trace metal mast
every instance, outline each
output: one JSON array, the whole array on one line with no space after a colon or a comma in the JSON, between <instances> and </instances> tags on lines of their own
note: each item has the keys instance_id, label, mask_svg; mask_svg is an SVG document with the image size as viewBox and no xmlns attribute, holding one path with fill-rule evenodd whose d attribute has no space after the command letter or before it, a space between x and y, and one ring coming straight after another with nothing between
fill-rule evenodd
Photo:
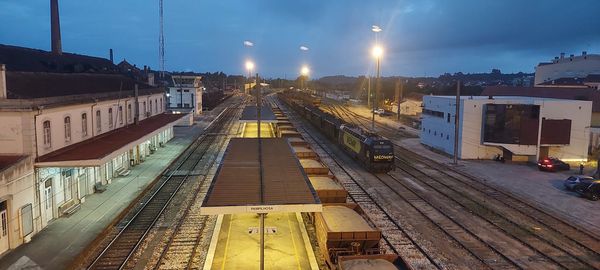
<instances>
[{"instance_id":1,"label":"metal mast","mask_svg":"<svg viewBox=\"0 0 600 270\"><path fill-rule=\"evenodd\" d=\"M164 43L164 39L163 18L163 0L159 0L159 22L160 26L159 41L159 58L160 78L164 78L165 65L164 50L165 52Z\"/></svg>"}]
</instances>

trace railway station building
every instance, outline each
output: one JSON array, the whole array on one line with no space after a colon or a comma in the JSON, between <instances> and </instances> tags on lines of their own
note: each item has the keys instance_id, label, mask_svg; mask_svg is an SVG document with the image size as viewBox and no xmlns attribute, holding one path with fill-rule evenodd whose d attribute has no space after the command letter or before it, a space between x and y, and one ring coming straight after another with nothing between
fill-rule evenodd
<instances>
[{"instance_id":1,"label":"railway station building","mask_svg":"<svg viewBox=\"0 0 600 270\"><path fill-rule=\"evenodd\" d=\"M202 114L202 100L203 90L202 77L194 75L179 75L173 74L171 77L171 84L168 88L168 92L167 97L169 110L186 113L192 111L194 116Z\"/></svg>"},{"instance_id":2,"label":"railway station building","mask_svg":"<svg viewBox=\"0 0 600 270\"><path fill-rule=\"evenodd\" d=\"M591 124L592 102L588 101L516 96L460 96L458 131L458 158L463 159L492 159L499 155L510 161L536 162L541 157L556 157L566 161L587 161ZM425 96L423 102L422 126L420 139L422 144L452 155L454 151L456 103L456 96Z\"/></svg>"},{"instance_id":3,"label":"railway station building","mask_svg":"<svg viewBox=\"0 0 600 270\"><path fill-rule=\"evenodd\" d=\"M42 51L11 48L11 54L17 54L15 62L8 61L8 65L0 64L0 121L3 125L0 129L0 254L28 241L54 219L73 213L85 202L86 197L96 192L102 192L112 179L129 173L131 168L145 160L173 137L173 126L183 115L166 114L166 90L114 72L112 63L105 59L69 54L58 56ZM48 70L44 64L50 62L59 67L96 67L98 72L85 72L75 73L63 70ZM18 66L22 63L31 63L24 67ZM0 47L0 57L4 51Z\"/></svg>"}]
</instances>

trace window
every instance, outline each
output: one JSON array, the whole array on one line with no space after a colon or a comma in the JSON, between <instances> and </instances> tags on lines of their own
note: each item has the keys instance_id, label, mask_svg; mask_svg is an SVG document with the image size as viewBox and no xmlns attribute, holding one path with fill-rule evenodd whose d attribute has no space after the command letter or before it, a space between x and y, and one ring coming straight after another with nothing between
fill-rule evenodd
<instances>
[{"instance_id":1,"label":"window","mask_svg":"<svg viewBox=\"0 0 600 270\"><path fill-rule=\"evenodd\" d=\"M119 124L121 124L122 126L123 122L123 110L122 106L119 106L119 112L118 110L119 118Z\"/></svg>"},{"instance_id":2,"label":"window","mask_svg":"<svg viewBox=\"0 0 600 270\"><path fill-rule=\"evenodd\" d=\"M109 129L112 129L113 127L113 112L112 108L109 108L108 111L108 119Z\"/></svg>"},{"instance_id":3,"label":"window","mask_svg":"<svg viewBox=\"0 0 600 270\"><path fill-rule=\"evenodd\" d=\"M51 125L49 120L43 122L43 142L45 147L51 147Z\"/></svg>"},{"instance_id":4,"label":"window","mask_svg":"<svg viewBox=\"0 0 600 270\"><path fill-rule=\"evenodd\" d=\"M101 111L99 110L97 111L96 112L96 128L98 133L102 132L101 131Z\"/></svg>"},{"instance_id":5,"label":"window","mask_svg":"<svg viewBox=\"0 0 600 270\"><path fill-rule=\"evenodd\" d=\"M132 108L131 104L128 104L127 115L128 113L128 122L131 122L132 120L132 116L133 116L132 112Z\"/></svg>"},{"instance_id":6,"label":"window","mask_svg":"<svg viewBox=\"0 0 600 270\"><path fill-rule=\"evenodd\" d=\"M64 118L64 127L65 141L68 142L71 140L71 120L69 116L68 116Z\"/></svg>"},{"instance_id":7,"label":"window","mask_svg":"<svg viewBox=\"0 0 600 270\"><path fill-rule=\"evenodd\" d=\"M443 118L444 117L444 113L443 112L426 109L423 109L423 114L428 115L434 116L435 117L439 117Z\"/></svg>"},{"instance_id":8,"label":"window","mask_svg":"<svg viewBox=\"0 0 600 270\"><path fill-rule=\"evenodd\" d=\"M161 113L164 107L163 106L163 100L164 99L160 98L160 109Z\"/></svg>"},{"instance_id":9,"label":"window","mask_svg":"<svg viewBox=\"0 0 600 270\"><path fill-rule=\"evenodd\" d=\"M87 136L87 114L85 113L83 113L81 117L82 119L82 135L83 137Z\"/></svg>"},{"instance_id":10,"label":"window","mask_svg":"<svg viewBox=\"0 0 600 270\"><path fill-rule=\"evenodd\" d=\"M152 104L153 106L153 102L151 99L149 105L149 111L151 115L153 112L153 108Z\"/></svg>"},{"instance_id":11,"label":"window","mask_svg":"<svg viewBox=\"0 0 600 270\"><path fill-rule=\"evenodd\" d=\"M158 100L156 100L155 103L155 112L158 113L159 113L158 106Z\"/></svg>"},{"instance_id":12,"label":"window","mask_svg":"<svg viewBox=\"0 0 600 270\"><path fill-rule=\"evenodd\" d=\"M147 111L146 103L144 100L143 105L143 113L145 114Z\"/></svg>"},{"instance_id":13,"label":"window","mask_svg":"<svg viewBox=\"0 0 600 270\"><path fill-rule=\"evenodd\" d=\"M450 113L448 113L447 116L447 122L450 123Z\"/></svg>"}]
</instances>

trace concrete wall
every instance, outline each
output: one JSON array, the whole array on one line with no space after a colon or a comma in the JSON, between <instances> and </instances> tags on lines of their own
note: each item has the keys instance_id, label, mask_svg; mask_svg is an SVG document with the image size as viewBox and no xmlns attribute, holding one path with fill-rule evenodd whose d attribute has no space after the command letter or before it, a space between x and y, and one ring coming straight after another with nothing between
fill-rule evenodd
<instances>
[{"instance_id":1,"label":"concrete wall","mask_svg":"<svg viewBox=\"0 0 600 270\"><path fill-rule=\"evenodd\" d=\"M531 146L508 144L483 144L483 108L485 104L533 104L540 105L540 119L572 119L571 132L571 140L569 145L554 146L550 148L552 155L563 159L574 160L587 159L587 154L590 137L591 107L592 103L588 101L560 100L525 98L498 98L491 100L484 98L469 99L468 97L462 97L461 104L459 131L459 158L464 159L490 159L498 154L502 154L502 146L516 154L525 155L535 155L538 150L536 146ZM423 112L421 136L422 143L450 154L453 152L455 97L427 96L424 99L424 109L444 112L444 117L437 117Z\"/></svg>"},{"instance_id":2,"label":"concrete wall","mask_svg":"<svg viewBox=\"0 0 600 270\"><path fill-rule=\"evenodd\" d=\"M0 172L0 201L7 201L8 222L9 236L9 247L13 248L29 240L34 235L41 230L42 226L39 216L40 210L35 194L35 185L33 169L33 162L31 157L27 157L16 164ZM21 213L22 208L31 203L33 218L33 232L27 235L24 234L22 225L25 217ZM4 250L0 250L1 254Z\"/></svg>"},{"instance_id":3,"label":"concrete wall","mask_svg":"<svg viewBox=\"0 0 600 270\"><path fill-rule=\"evenodd\" d=\"M534 84L536 85L548 81L565 77L576 78L574 77L583 78L590 74L600 74L600 55L589 55L583 56L579 55L572 58L566 57L563 59L553 60L554 63L550 64L540 65L536 67Z\"/></svg>"}]
</instances>

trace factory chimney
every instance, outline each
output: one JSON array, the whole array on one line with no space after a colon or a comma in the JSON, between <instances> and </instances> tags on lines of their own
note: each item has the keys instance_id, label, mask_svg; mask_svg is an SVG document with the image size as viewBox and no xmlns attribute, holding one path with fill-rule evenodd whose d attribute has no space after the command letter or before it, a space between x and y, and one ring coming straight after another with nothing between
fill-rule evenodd
<instances>
[{"instance_id":1,"label":"factory chimney","mask_svg":"<svg viewBox=\"0 0 600 270\"><path fill-rule=\"evenodd\" d=\"M62 48L61 41L60 26L59 13L58 4L58 0L50 0L51 18L51 43L52 53L58 55L62 55Z\"/></svg>"}]
</instances>

